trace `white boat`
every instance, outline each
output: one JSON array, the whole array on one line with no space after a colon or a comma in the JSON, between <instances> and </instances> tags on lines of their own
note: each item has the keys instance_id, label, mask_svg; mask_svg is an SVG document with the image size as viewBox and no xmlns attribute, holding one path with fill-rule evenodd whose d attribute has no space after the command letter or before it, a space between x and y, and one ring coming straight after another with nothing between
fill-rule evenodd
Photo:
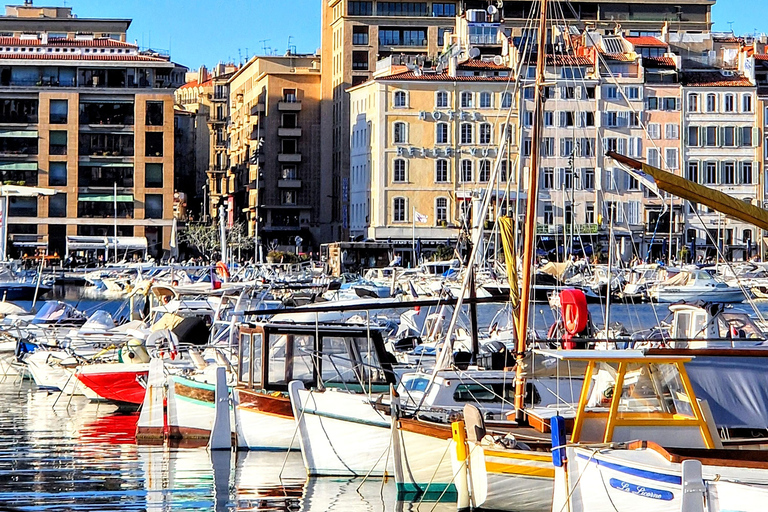
<instances>
[{"instance_id":1,"label":"white boat","mask_svg":"<svg viewBox=\"0 0 768 512\"><path fill-rule=\"evenodd\" d=\"M742 288L730 286L716 279L706 271L700 270L685 270L665 281L652 286L649 291L649 297L656 302L672 303L681 301L692 302L703 300L710 302L732 303L744 301L746 297Z\"/></svg>"}]
</instances>

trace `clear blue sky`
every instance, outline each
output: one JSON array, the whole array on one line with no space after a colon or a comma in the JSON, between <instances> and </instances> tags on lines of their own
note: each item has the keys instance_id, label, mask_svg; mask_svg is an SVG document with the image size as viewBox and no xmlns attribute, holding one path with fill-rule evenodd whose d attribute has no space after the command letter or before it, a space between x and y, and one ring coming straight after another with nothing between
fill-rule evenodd
<instances>
[{"instance_id":1,"label":"clear blue sky","mask_svg":"<svg viewBox=\"0 0 768 512\"><path fill-rule=\"evenodd\" d=\"M128 34L129 41L137 40L140 45L170 50L174 61L194 69L202 64L213 65L220 61L238 61L254 54L263 54L264 44L283 54L287 49L289 35L298 52L314 52L320 45L320 16L321 0L66 0L34 0L37 5L67 5L73 7L73 12L80 17L122 17L134 19ZM734 32L739 35L764 32L768 33L768 0L717 0L713 9L714 31L728 31L732 21Z\"/></svg>"}]
</instances>

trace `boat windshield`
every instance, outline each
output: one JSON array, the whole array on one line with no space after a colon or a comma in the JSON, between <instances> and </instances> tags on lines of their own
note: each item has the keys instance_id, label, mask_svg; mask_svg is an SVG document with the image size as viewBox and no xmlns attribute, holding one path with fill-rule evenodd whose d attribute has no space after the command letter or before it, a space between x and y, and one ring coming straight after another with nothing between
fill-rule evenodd
<instances>
[{"instance_id":1,"label":"boat windshield","mask_svg":"<svg viewBox=\"0 0 768 512\"><path fill-rule=\"evenodd\" d=\"M676 366L672 364L640 363L629 363L625 373L617 413L619 419L628 415L633 416L637 413L652 415L659 413L667 415L678 415L693 417L693 412L690 405L690 399L684 388L680 374ZM609 409L613 397L618 371L618 363L599 363L587 408L589 410Z\"/></svg>"},{"instance_id":2,"label":"boat windshield","mask_svg":"<svg viewBox=\"0 0 768 512\"><path fill-rule=\"evenodd\" d=\"M41 308L32 321L32 323L40 323L53 322L71 318L75 318L80 317L76 310L70 306L62 302L52 301L54 302L46 302Z\"/></svg>"}]
</instances>

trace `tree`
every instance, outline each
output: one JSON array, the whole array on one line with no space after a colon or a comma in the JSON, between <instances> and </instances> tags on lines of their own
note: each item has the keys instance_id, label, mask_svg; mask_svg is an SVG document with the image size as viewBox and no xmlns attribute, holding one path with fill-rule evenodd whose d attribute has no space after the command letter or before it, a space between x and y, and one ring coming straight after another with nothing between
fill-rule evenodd
<instances>
[{"instance_id":1,"label":"tree","mask_svg":"<svg viewBox=\"0 0 768 512\"><path fill-rule=\"evenodd\" d=\"M238 255L238 259L240 259L241 251L247 251L254 247L254 238L248 235L248 231L245 223L238 221L227 231L227 245L234 251L236 250Z\"/></svg>"},{"instance_id":2,"label":"tree","mask_svg":"<svg viewBox=\"0 0 768 512\"><path fill-rule=\"evenodd\" d=\"M194 248L203 255L208 256L219 249L220 242L219 238L218 231L214 225L198 224L188 223L185 230L179 233L180 241L185 243L189 246Z\"/></svg>"}]
</instances>

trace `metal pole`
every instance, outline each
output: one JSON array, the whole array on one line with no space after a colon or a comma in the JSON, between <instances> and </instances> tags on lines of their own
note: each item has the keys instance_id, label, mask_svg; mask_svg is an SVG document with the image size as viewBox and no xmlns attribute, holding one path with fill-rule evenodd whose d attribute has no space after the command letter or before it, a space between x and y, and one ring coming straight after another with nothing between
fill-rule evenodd
<instances>
[{"instance_id":1,"label":"metal pole","mask_svg":"<svg viewBox=\"0 0 768 512\"><path fill-rule=\"evenodd\" d=\"M226 266L227 262L226 252L227 248L226 243L226 239L225 212L225 207L222 203L219 208L219 222L220 234L221 256L221 260Z\"/></svg>"},{"instance_id":2,"label":"metal pole","mask_svg":"<svg viewBox=\"0 0 768 512\"><path fill-rule=\"evenodd\" d=\"M416 254L415 237L415 207L412 207L412 246L413 264L412 268L416 268L417 264Z\"/></svg>"},{"instance_id":3,"label":"metal pole","mask_svg":"<svg viewBox=\"0 0 768 512\"><path fill-rule=\"evenodd\" d=\"M115 254L114 256L116 264L118 260L118 246L117 239L118 235L117 230L117 214L118 216L117 209L117 182L114 182L114 250Z\"/></svg>"}]
</instances>

